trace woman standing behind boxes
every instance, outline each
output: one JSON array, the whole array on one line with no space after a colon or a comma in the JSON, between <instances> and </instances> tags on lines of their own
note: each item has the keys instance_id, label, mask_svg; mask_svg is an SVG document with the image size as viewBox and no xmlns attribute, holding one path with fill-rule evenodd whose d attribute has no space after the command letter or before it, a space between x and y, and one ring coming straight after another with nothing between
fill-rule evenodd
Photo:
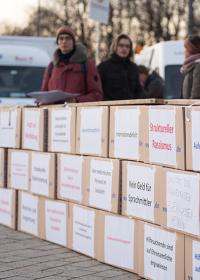
<instances>
[{"instance_id":1,"label":"woman standing behind boxes","mask_svg":"<svg viewBox=\"0 0 200 280\"><path fill-rule=\"evenodd\" d=\"M184 43L185 51L185 60L183 65L181 68L181 72L184 76L184 80L183 81L181 97L185 99L200 99L200 36L198 36L192 35L194 36L190 36L186 39Z\"/></svg>"},{"instance_id":2,"label":"woman standing behind boxes","mask_svg":"<svg viewBox=\"0 0 200 280\"><path fill-rule=\"evenodd\" d=\"M125 34L120 34L113 42L110 49L110 58L103 62L99 64L98 68L100 75L102 83L104 95L104 100L119 100L132 99L143 98L143 91L139 81L139 77L138 68L136 64L131 61L131 57L133 56L132 42L129 36Z\"/></svg>"}]
</instances>

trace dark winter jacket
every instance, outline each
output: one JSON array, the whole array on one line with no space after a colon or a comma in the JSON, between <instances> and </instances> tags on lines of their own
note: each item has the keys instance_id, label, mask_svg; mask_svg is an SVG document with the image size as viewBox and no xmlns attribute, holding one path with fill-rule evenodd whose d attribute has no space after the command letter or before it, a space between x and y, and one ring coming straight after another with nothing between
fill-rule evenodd
<instances>
[{"instance_id":1,"label":"dark winter jacket","mask_svg":"<svg viewBox=\"0 0 200 280\"><path fill-rule=\"evenodd\" d=\"M104 100L123 100L130 99L143 98L143 91L140 85L138 69L136 64L132 62L128 59L122 59L114 53L111 58L99 64L98 68L100 75L102 83L103 90L104 96Z\"/></svg>"},{"instance_id":2,"label":"dark winter jacket","mask_svg":"<svg viewBox=\"0 0 200 280\"><path fill-rule=\"evenodd\" d=\"M145 97L148 98L163 98L164 96L164 81L159 75L159 74L154 71L148 76L148 77L145 83L144 87L145 93Z\"/></svg>"},{"instance_id":3,"label":"dark winter jacket","mask_svg":"<svg viewBox=\"0 0 200 280\"><path fill-rule=\"evenodd\" d=\"M191 69L185 74L182 87L182 92L181 97L185 99L200 99L200 62L196 63L195 63Z\"/></svg>"},{"instance_id":4,"label":"dark winter jacket","mask_svg":"<svg viewBox=\"0 0 200 280\"><path fill-rule=\"evenodd\" d=\"M85 47L80 43L76 45L75 50L72 55L67 62L62 62L59 53L59 48L55 52L53 62L53 67L49 66L46 68L41 89L42 91L59 90L72 93L79 93L80 97L76 97L77 102L83 102L98 101L102 100L102 90L100 78L97 70L95 65L91 59L87 59L87 53ZM85 75L83 69L83 62L85 65Z\"/></svg>"}]
</instances>

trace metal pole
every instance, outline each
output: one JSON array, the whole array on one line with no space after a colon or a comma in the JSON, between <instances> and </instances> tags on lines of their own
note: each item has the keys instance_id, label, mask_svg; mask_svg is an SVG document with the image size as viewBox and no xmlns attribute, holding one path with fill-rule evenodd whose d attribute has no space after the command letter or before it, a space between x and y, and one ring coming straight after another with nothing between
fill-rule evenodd
<instances>
[{"instance_id":1,"label":"metal pole","mask_svg":"<svg viewBox=\"0 0 200 280\"><path fill-rule=\"evenodd\" d=\"M193 4L194 0L188 0L188 35L190 35L194 32L193 28L194 30L194 19L193 8Z\"/></svg>"},{"instance_id":2,"label":"metal pole","mask_svg":"<svg viewBox=\"0 0 200 280\"><path fill-rule=\"evenodd\" d=\"M96 59L96 64L100 63L99 62L99 49L100 35L100 23L98 22L96 22L96 57L95 61Z\"/></svg>"}]
</instances>

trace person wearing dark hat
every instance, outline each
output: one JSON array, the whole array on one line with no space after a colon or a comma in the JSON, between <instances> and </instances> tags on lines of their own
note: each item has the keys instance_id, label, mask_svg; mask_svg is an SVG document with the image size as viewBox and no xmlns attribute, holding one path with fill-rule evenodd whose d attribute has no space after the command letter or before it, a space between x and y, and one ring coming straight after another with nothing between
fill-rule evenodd
<instances>
[{"instance_id":1,"label":"person wearing dark hat","mask_svg":"<svg viewBox=\"0 0 200 280\"><path fill-rule=\"evenodd\" d=\"M74 31L70 27L66 26L61 26L57 31L56 37L56 41L58 46L54 54L53 60L48 66L45 71L41 90L43 91L60 90L66 92L79 94L79 96L65 101L76 102L83 102L98 101L102 100L102 90L101 83L97 69L93 61L87 57L87 51L86 47L82 44L76 42Z\"/></svg>"},{"instance_id":2,"label":"person wearing dark hat","mask_svg":"<svg viewBox=\"0 0 200 280\"><path fill-rule=\"evenodd\" d=\"M101 78L104 96L104 100L121 100L130 99L143 98L144 94L141 86L139 81L139 77L138 68L136 64L131 61L132 55L133 57L132 41L128 35L124 34L120 34L113 42L111 46L110 51L109 58L105 61L99 64L98 68Z\"/></svg>"},{"instance_id":3,"label":"person wearing dark hat","mask_svg":"<svg viewBox=\"0 0 200 280\"><path fill-rule=\"evenodd\" d=\"M140 83L144 90L146 99L147 98L163 98L164 96L164 81L160 75L155 71L150 72L150 71L146 66L142 65L138 65Z\"/></svg>"},{"instance_id":4,"label":"person wearing dark hat","mask_svg":"<svg viewBox=\"0 0 200 280\"><path fill-rule=\"evenodd\" d=\"M185 60L183 65L181 68L181 73L184 75L182 87L181 97L185 99L200 99L200 36L195 35L191 35L186 39L184 43L185 51Z\"/></svg>"}]
</instances>

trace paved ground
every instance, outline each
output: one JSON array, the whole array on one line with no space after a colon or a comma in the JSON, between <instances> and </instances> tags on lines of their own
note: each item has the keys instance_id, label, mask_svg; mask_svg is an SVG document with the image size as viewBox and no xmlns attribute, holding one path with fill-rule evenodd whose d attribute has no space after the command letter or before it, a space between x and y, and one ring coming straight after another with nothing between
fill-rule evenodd
<instances>
[{"instance_id":1,"label":"paved ground","mask_svg":"<svg viewBox=\"0 0 200 280\"><path fill-rule=\"evenodd\" d=\"M15 231L0 225L0 279L17 280L34 280L38 279L51 280L63 280L67 279L94 280L109 279L118 280L137 280L141 278L133 274L117 268L104 264L85 256L60 246L41 240L30 235Z\"/></svg>"}]
</instances>

